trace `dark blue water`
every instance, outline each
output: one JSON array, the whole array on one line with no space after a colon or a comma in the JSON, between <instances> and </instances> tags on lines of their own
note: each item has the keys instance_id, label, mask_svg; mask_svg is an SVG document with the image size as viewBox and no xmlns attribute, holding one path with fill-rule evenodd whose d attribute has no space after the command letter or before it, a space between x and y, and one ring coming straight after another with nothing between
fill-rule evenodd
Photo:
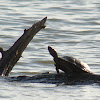
<instances>
[{"instance_id":1,"label":"dark blue water","mask_svg":"<svg viewBox=\"0 0 100 100\"><path fill-rule=\"evenodd\" d=\"M56 72L54 67L52 58L49 54L47 49L48 45L53 47L58 52L59 56L64 56L66 55L73 56L85 62L90 66L91 70L95 73L100 74L100 1L98 0L85 0L87 1L81 0L61 0L63 1L55 0L1 0L0 2L0 46L4 48L4 50L5 50L9 49L18 38L23 34L23 30L30 27L31 25L40 20L46 16L48 17L46 24L47 27L43 30L40 31L33 39L24 52L22 56L23 56L16 65L12 71L10 75L10 76L29 75L34 75L34 73L40 73L48 71L52 72ZM56 100L54 99L61 100L99 100L100 96L100 86L99 86L95 84L89 85L85 85L69 86L65 85L57 86L53 84L28 83L9 82L5 79L0 78L0 89L1 93L0 95L0 99L5 100Z\"/></svg>"}]
</instances>

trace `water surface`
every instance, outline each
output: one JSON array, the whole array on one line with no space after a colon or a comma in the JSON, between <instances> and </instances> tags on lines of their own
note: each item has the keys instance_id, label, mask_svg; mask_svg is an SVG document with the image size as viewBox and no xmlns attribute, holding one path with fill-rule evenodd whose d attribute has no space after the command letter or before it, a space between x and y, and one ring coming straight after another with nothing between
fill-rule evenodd
<instances>
[{"instance_id":1,"label":"water surface","mask_svg":"<svg viewBox=\"0 0 100 100\"><path fill-rule=\"evenodd\" d=\"M90 68L91 68L92 72L99 74L100 74L100 1L98 0L90 1L92 0L61 0L63 1L55 0L20 0L1 0L0 3L0 46L4 48L4 50L5 50L9 49L18 38L23 34L23 30L29 28L31 25L40 20L46 16L48 17L46 24L47 27L43 30L42 30L35 36L26 49L23 54L22 57L13 69L10 75L10 76L29 75L33 75L36 73L40 73L48 71L52 72L56 72L54 67L52 58L49 54L47 49L48 45L51 46L58 52L59 56L70 55L68 56L73 56L89 64ZM86 85L78 85L74 86L68 85L62 85L58 86L54 84L31 83L10 82L6 79L0 78L0 89L1 93L0 95L0 99L5 100L56 100L54 99L63 100L67 100L65 99L72 100L98 100L100 97L99 95L100 91L100 86L96 84Z\"/></svg>"}]
</instances>

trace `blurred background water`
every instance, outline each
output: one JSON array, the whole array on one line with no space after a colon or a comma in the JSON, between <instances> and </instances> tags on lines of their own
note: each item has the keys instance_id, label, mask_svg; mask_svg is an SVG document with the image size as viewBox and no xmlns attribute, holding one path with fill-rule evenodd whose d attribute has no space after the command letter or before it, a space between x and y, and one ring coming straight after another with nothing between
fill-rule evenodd
<instances>
[{"instance_id":1,"label":"blurred background water","mask_svg":"<svg viewBox=\"0 0 100 100\"><path fill-rule=\"evenodd\" d=\"M40 73L48 71L51 72L55 72L55 67L54 67L52 58L49 54L47 49L48 45L51 46L58 52L59 56L70 55L68 56L73 56L85 62L90 66L91 70L95 73L100 74L100 1L98 0L61 0L63 1L55 0L4 0L0 0L0 46L4 48L4 50L5 50L9 49L18 38L23 34L23 30L28 28L33 24L38 21L47 16L48 18L46 25L47 27L43 30L42 30L35 36L26 49L23 54L22 57L13 69L10 75L10 76L29 75L33 75L36 73ZM99 100L100 96L100 86L96 85L97 84L87 85L78 85L74 86L68 85L70 86L64 85L58 86L53 84L31 83L10 82L6 79L0 78L0 100L56 100L54 99L61 100L95 100Z\"/></svg>"}]
</instances>

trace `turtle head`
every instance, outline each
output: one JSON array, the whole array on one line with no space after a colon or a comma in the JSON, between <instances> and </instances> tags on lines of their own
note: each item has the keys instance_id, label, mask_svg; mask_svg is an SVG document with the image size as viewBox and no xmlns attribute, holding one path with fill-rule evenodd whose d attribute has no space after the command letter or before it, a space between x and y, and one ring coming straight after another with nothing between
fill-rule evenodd
<instances>
[{"instance_id":1,"label":"turtle head","mask_svg":"<svg viewBox=\"0 0 100 100\"><path fill-rule=\"evenodd\" d=\"M55 58L58 58L57 52L52 48L49 46L48 45L48 50L51 55Z\"/></svg>"}]
</instances>

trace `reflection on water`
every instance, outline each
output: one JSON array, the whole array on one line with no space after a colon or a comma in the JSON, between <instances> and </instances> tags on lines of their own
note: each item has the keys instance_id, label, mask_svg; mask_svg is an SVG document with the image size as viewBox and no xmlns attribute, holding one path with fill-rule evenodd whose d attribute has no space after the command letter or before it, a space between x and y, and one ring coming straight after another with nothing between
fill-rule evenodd
<instances>
[{"instance_id":1,"label":"reflection on water","mask_svg":"<svg viewBox=\"0 0 100 100\"><path fill-rule=\"evenodd\" d=\"M55 69L53 63L52 58L49 54L47 48L49 44L51 46L58 52L59 56L68 55L73 56L88 63L93 72L96 73L100 74L100 19L100 4L99 0L92 1L88 0L87 1L79 0L61 0L63 1L55 0L27 0L1 0L0 3L0 46L4 48L4 50L6 50L23 34L23 30L29 28L32 24L46 16L48 17L48 19L46 23L47 28L43 30L38 33L27 47L22 56L23 56L19 61L12 71L11 76L28 75L34 75L35 73L39 73L47 71L54 72L55 72ZM79 86L58 86L50 84L22 83L13 82L9 82L5 79L1 78L0 81L1 86L0 84L1 93L0 98L3 99L17 100L20 99L41 100L39 99L48 100L54 100L57 98L58 100L73 99L98 99L100 90L99 91L99 86L95 85Z\"/></svg>"}]
</instances>

